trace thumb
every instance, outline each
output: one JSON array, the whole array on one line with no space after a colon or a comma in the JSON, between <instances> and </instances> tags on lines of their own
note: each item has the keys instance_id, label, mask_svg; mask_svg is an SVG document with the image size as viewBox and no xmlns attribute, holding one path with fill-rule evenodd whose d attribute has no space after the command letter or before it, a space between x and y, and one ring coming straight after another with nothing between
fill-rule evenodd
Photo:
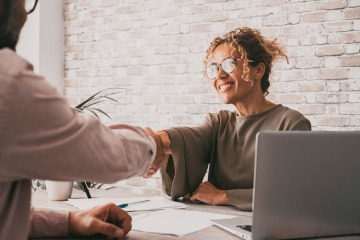
<instances>
[{"instance_id":1,"label":"thumb","mask_svg":"<svg viewBox=\"0 0 360 240\"><path fill-rule=\"evenodd\" d=\"M160 139L162 144L163 149L163 153L166 154L172 154L171 147L171 143L168 133L164 131L160 131L156 133Z\"/></svg>"},{"instance_id":2,"label":"thumb","mask_svg":"<svg viewBox=\"0 0 360 240\"><path fill-rule=\"evenodd\" d=\"M96 219L92 227L94 232L102 234L112 238L122 239L125 235L124 231L120 228L115 225L110 223L104 222L98 219Z\"/></svg>"}]
</instances>

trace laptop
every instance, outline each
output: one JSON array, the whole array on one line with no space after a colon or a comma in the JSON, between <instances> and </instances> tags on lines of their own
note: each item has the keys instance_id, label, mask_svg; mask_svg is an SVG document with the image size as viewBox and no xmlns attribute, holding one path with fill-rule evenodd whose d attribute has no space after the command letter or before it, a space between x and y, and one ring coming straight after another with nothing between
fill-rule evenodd
<instances>
[{"instance_id":1,"label":"laptop","mask_svg":"<svg viewBox=\"0 0 360 240\"><path fill-rule=\"evenodd\" d=\"M256 138L253 213L252 217L241 216L233 219L213 220L215 224L245 239L285 239L351 235L360 234L360 132L315 132L293 131L291 132L260 132Z\"/></svg>"}]
</instances>

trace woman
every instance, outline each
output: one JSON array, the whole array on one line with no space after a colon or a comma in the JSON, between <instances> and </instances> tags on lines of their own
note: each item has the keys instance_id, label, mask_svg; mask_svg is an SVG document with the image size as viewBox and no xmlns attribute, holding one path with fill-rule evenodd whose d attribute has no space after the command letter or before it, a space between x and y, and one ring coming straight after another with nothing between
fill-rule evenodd
<instances>
[{"instance_id":1,"label":"woman","mask_svg":"<svg viewBox=\"0 0 360 240\"><path fill-rule=\"evenodd\" d=\"M265 39L258 30L243 27L227 33L223 38L215 38L211 43L206 53L204 64L206 76L212 81L212 85L224 104L234 104L236 112L224 111L208 115L202 125L198 127L177 127L156 133L161 139L164 147L172 147L166 151L171 154L164 162L161 168L161 173L166 193L174 199L190 194L191 201L204 203L212 205L232 205L242 210L251 211L252 207L254 160L256 134L261 131L280 131L311 130L311 123L300 113L278 104L268 101L265 97L268 93L268 89L270 85L269 78L274 61L280 58L288 59L283 49L275 40ZM209 171L208 181L202 182L208 167Z\"/></svg>"}]
</instances>

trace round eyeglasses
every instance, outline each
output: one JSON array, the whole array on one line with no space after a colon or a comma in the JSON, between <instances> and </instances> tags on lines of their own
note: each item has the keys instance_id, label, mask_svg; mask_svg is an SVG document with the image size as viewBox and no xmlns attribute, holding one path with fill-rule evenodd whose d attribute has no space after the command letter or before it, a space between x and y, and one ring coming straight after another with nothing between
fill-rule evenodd
<instances>
[{"instance_id":1,"label":"round eyeglasses","mask_svg":"<svg viewBox=\"0 0 360 240\"><path fill-rule=\"evenodd\" d=\"M213 63L207 66L206 70L206 74L207 76L210 80L214 80L217 76L219 71L219 66L221 66L222 70L228 74L234 71L236 67L236 64L237 60L242 60L240 59L230 58L226 58L219 64ZM247 61L250 62L254 62L256 61L250 60Z\"/></svg>"},{"instance_id":2,"label":"round eyeglasses","mask_svg":"<svg viewBox=\"0 0 360 240\"><path fill-rule=\"evenodd\" d=\"M25 9L27 13L28 14L32 13L35 9L38 2L38 0L25 0Z\"/></svg>"}]
</instances>

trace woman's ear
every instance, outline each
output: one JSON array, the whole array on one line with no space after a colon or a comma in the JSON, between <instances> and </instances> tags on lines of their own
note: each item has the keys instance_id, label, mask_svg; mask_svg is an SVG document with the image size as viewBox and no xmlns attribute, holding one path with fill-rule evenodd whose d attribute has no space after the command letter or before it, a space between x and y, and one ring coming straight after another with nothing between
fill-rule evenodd
<instances>
[{"instance_id":1,"label":"woman's ear","mask_svg":"<svg viewBox=\"0 0 360 240\"><path fill-rule=\"evenodd\" d=\"M265 64L263 62L259 62L255 68L255 75L256 79L262 79L263 76L265 72Z\"/></svg>"}]
</instances>

